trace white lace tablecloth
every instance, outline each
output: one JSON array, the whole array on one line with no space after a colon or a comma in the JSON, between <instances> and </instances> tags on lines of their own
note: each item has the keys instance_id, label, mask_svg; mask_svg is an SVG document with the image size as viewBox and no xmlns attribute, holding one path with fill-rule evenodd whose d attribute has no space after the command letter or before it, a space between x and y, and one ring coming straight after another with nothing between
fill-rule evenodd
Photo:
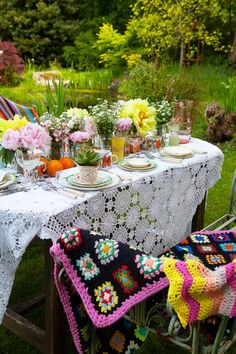
<instances>
[{"instance_id":1,"label":"white lace tablecloth","mask_svg":"<svg viewBox=\"0 0 236 354\"><path fill-rule=\"evenodd\" d=\"M128 244L156 256L185 237L187 231L197 207L202 201L207 190L213 186L220 177L220 173L223 160L223 153L215 146L197 139L193 139L193 144L206 150L207 154L200 155L196 154L192 158L183 160L181 164L172 163L156 159L158 168L148 172L127 172L117 167L112 167L110 171L122 177L131 177L133 180L123 180L118 186L94 192L86 192L84 197L73 200L54 191L46 191L41 188L0 197L0 324L3 317L9 298L17 267L27 246L36 234L43 239L51 239L55 242L59 235L68 228L75 226L86 229L90 229Z\"/></svg>"}]
</instances>

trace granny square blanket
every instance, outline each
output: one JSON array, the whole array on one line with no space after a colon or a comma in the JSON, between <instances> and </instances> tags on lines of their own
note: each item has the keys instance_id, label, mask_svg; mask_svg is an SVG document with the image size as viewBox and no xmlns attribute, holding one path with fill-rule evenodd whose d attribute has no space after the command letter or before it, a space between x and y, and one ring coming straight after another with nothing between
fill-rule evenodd
<instances>
[{"instance_id":1,"label":"granny square blanket","mask_svg":"<svg viewBox=\"0 0 236 354\"><path fill-rule=\"evenodd\" d=\"M168 286L168 280L161 270L161 259L147 255L124 244L98 235L92 235L87 231L76 229L72 229L63 234L51 249L51 253L55 260L55 279L59 294L67 316L74 341L79 353L89 353L89 349L91 330L91 324L88 320L88 316L97 328L107 327L106 330L96 330L96 336L97 345L96 353L134 353L147 336L147 329L131 323L122 317L130 308Z\"/></svg>"},{"instance_id":2,"label":"granny square blanket","mask_svg":"<svg viewBox=\"0 0 236 354\"><path fill-rule=\"evenodd\" d=\"M94 329L93 324L96 328L96 353L106 354L121 353L129 354L135 352L145 340L148 333L147 329L131 322L121 317L133 306L152 296L157 294L169 286L168 299L178 315L183 327L196 320L205 319L212 315L223 314L233 318L236 314L236 282L235 278L236 264L236 232L228 231L195 233L159 257L153 257L131 248L123 243L97 235L93 235L86 231L78 229L72 229L63 234L51 249L51 253L55 260L55 280L63 306L65 310L76 347L79 353L90 353L90 344Z\"/></svg>"}]
</instances>

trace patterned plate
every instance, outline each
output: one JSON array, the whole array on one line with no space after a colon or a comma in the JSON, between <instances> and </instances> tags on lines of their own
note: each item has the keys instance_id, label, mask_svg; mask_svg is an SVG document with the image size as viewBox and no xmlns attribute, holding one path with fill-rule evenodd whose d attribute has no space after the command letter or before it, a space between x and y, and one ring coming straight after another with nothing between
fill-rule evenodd
<instances>
[{"instance_id":1,"label":"patterned plate","mask_svg":"<svg viewBox=\"0 0 236 354\"><path fill-rule=\"evenodd\" d=\"M97 187L105 185L111 183L111 176L106 173L98 171L98 177L96 183L92 184L81 183L79 180L79 174L77 174L71 175L67 177L69 183L76 186L89 187Z\"/></svg>"},{"instance_id":2,"label":"patterned plate","mask_svg":"<svg viewBox=\"0 0 236 354\"><path fill-rule=\"evenodd\" d=\"M4 182L3 180L0 185L0 189L3 189L14 183L15 183L16 179L16 176L14 174L10 173L9 174L8 172L7 177Z\"/></svg>"},{"instance_id":3,"label":"patterned plate","mask_svg":"<svg viewBox=\"0 0 236 354\"><path fill-rule=\"evenodd\" d=\"M127 160L123 160L118 163L118 166L123 169L129 171L143 171L143 172L151 170L157 167L157 164L151 160L149 165L145 167L133 167L129 165L126 161Z\"/></svg>"},{"instance_id":4,"label":"patterned plate","mask_svg":"<svg viewBox=\"0 0 236 354\"><path fill-rule=\"evenodd\" d=\"M112 187L118 185L120 182L120 177L112 173L109 173L109 174L111 178L111 183L109 184L97 186L88 187L75 185L70 184L68 180L68 176L66 177L62 177L64 176L59 177L58 182L61 185L65 187L68 187L77 190L89 191L93 191L100 190Z\"/></svg>"}]
</instances>

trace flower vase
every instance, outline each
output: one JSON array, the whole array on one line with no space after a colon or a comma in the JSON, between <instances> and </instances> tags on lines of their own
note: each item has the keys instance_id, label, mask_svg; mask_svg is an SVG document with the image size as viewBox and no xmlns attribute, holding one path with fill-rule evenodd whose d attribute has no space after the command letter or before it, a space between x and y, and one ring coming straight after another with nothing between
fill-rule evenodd
<instances>
[{"instance_id":1,"label":"flower vase","mask_svg":"<svg viewBox=\"0 0 236 354\"><path fill-rule=\"evenodd\" d=\"M111 141L112 153L117 156L118 160L120 161L124 159L125 153L126 141L126 137L124 136L115 136L117 135L113 136Z\"/></svg>"},{"instance_id":2,"label":"flower vase","mask_svg":"<svg viewBox=\"0 0 236 354\"><path fill-rule=\"evenodd\" d=\"M106 150L110 150L111 146L111 142L112 138L111 135L102 135L104 136L100 136L100 146L101 148Z\"/></svg>"},{"instance_id":3,"label":"flower vase","mask_svg":"<svg viewBox=\"0 0 236 354\"><path fill-rule=\"evenodd\" d=\"M59 160L61 156L61 142L57 142L54 140L52 140L51 144L50 159L53 160Z\"/></svg>"}]
</instances>

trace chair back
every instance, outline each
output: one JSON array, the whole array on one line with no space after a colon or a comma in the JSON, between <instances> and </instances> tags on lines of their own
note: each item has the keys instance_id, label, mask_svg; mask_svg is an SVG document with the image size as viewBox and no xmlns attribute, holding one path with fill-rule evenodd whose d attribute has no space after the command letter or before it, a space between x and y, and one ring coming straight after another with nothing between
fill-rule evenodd
<instances>
[{"instance_id":1,"label":"chair back","mask_svg":"<svg viewBox=\"0 0 236 354\"><path fill-rule=\"evenodd\" d=\"M235 169L233 178L232 183L230 197L229 210L229 214L230 214L234 213L236 216L236 209L235 205L236 195L236 169Z\"/></svg>"},{"instance_id":2,"label":"chair back","mask_svg":"<svg viewBox=\"0 0 236 354\"><path fill-rule=\"evenodd\" d=\"M18 114L21 118L26 117L29 121L34 123L39 122L39 117L38 113L34 107L28 107L14 102L2 96L0 96L0 117L6 120L14 119L13 118L15 114Z\"/></svg>"}]
</instances>

